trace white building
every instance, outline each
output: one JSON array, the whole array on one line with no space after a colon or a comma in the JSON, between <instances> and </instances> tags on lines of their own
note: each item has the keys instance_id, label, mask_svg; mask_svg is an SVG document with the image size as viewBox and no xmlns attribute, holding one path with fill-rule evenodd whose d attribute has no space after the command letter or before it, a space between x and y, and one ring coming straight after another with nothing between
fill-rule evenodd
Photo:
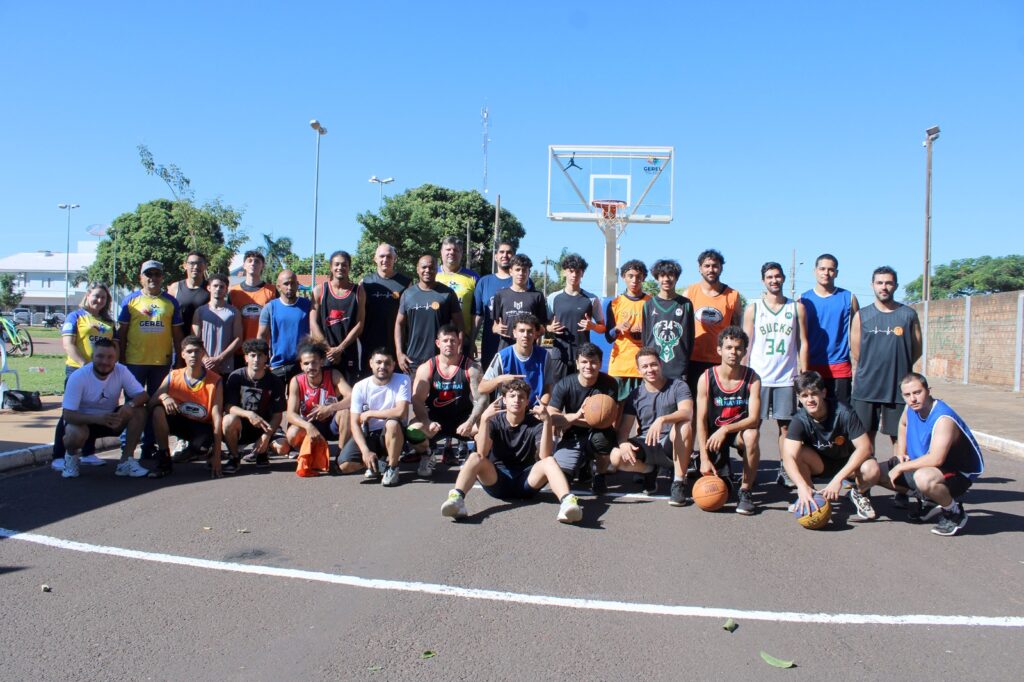
<instances>
[{"instance_id":1,"label":"white building","mask_svg":"<svg viewBox=\"0 0 1024 682\"><path fill-rule=\"evenodd\" d=\"M98 241L79 241L77 245L77 251L71 253L44 251L17 253L0 259L0 273L11 273L15 275L15 288L25 294L20 307L28 308L34 312L63 312L65 304L65 272L69 271L73 282L76 275L91 265L95 260ZM88 285L84 282L76 286L69 286L67 304L69 309L76 309Z\"/></svg>"}]
</instances>

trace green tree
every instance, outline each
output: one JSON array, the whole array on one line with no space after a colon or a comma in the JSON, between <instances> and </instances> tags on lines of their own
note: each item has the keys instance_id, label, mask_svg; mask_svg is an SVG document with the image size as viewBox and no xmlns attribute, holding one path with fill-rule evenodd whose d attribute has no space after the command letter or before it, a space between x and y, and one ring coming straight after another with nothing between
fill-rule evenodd
<instances>
[{"instance_id":1,"label":"green tree","mask_svg":"<svg viewBox=\"0 0 1024 682\"><path fill-rule=\"evenodd\" d=\"M89 279L107 282L110 277L116 240L117 286L132 288L138 283L139 268L144 261L154 259L163 262L168 271L168 280L176 279L177 270L189 251L197 250L207 255L210 263L210 272L227 272L232 258L245 239L239 228L240 213L216 201L198 208L182 200L157 199L138 206L135 211L118 216L113 222L107 238L100 242L95 262L88 269Z\"/></svg>"},{"instance_id":2,"label":"green tree","mask_svg":"<svg viewBox=\"0 0 1024 682\"><path fill-rule=\"evenodd\" d=\"M452 234L465 240L467 222L471 237L471 252L463 263L482 275L492 272L491 254L493 235L494 206L477 191L460 191L429 184L424 185L387 198L379 213L369 212L357 214L356 220L363 228L353 260L353 278L358 279L374 270L373 253L382 241L394 245L398 252L397 270L413 275L416 261L423 254L439 255L441 239ZM517 247L525 232L519 220L509 210L501 209L501 238L506 239Z\"/></svg>"},{"instance_id":3,"label":"green tree","mask_svg":"<svg viewBox=\"0 0 1024 682\"><path fill-rule=\"evenodd\" d=\"M116 254L116 286L132 288L138 281L138 269L145 260L160 260L168 270L168 281L177 279L180 265L189 251L198 250L207 256L211 272L228 273L232 258L247 238L240 226L243 212L223 203L219 197L199 206L195 204L191 182L175 164L163 165L156 163L150 150L144 145L138 145L140 164L148 174L157 176L165 182L174 199L157 199L138 206L134 212L123 214L114 220L106 238L98 245L96 261L87 270L89 279L108 282Z\"/></svg>"},{"instance_id":4,"label":"green tree","mask_svg":"<svg viewBox=\"0 0 1024 682\"><path fill-rule=\"evenodd\" d=\"M16 276L12 273L0 273L0 310L9 310L18 306L21 302L25 293L17 289L16 284Z\"/></svg>"},{"instance_id":5,"label":"green tree","mask_svg":"<svg viewBox=\"0 0 1024 682\"><path fill-rule=\"evenodd\" d=\"M286 262L289 257L294 257L292 250L293 246L293 242L291 238L287 237L282 237L275 240L272 234L264 233L262 236L264 244L256 248L264 255L268 269L275 269L278 271L284 267Z\"/></svg>"},{"instance_id":6,"label":"green tree","mask_svg":"<svg viewBox=\"0 0 1024 682\"><path fill-rule=\"evenodd\" d=\"M954 260L947 264L937 265L931 279L931 299L938 299L1012 291L1024 289L1024 255L1008 255L1001 257L993 257L987 256ZM912 303L922 300L922 277L918 277L905 286L905 301Z\"/></svg>"}]
</instances>

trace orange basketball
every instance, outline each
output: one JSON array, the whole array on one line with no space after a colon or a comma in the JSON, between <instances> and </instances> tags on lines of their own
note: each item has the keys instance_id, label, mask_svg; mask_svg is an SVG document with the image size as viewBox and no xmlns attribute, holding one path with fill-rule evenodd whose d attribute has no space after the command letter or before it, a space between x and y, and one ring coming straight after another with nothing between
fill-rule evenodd
<instances>
[{"instance_id":1,"label":"orange basketball","mask_svg":"<svg viewBox=\"0 0 1024 682\"><path fill-rule=\"evenodd\" d=\"M584 419L590 428L599 429L609 428L613 424L617 411L617 403L612 397L604 394L595 394L586 399L583 406L584 412Z\"/></svg>"},{"instance_id":2,"label":"orange basketball","mask_svg":"<svg viewBox=\"0 0 1024 682\"><path fill-rule=\"evenodd\" d=\"M697 506L706 511L715 511L723 507L729 498L729 488L721 478L715 475L705 475L694 482L692 489L692 497Z\"/></svg>"}]
</instances>

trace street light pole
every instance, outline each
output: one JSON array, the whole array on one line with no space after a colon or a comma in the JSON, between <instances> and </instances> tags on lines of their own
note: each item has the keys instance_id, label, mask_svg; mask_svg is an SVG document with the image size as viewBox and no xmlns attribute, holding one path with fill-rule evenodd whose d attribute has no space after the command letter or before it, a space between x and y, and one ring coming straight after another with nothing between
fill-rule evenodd
<instances>
[{"instance_id":1,"label":"street light pole","mask_svg":"<svg viewBox=\"0 0 1024 682\"><path fill-rule=\"evenodd\" d=\"M316 133L316 150L314 196L314 218L313 241L313 249L311 259L311 288L315 288L316 283L315 270L315 265L317 250L318 207L319 162L320 150L320 138L327 133L327 129L320 124L318 120L314 119L309 122L311 127Z\"/></svg>"},{"instance_id":2,"label":"street light pole","mask_svg":"<svg viewBox=\"0 0 1024 682\"><path fill-rule=\"evenodd\" d=\"M921 372L927 374L928 370L927 360L928 354L928 327L930 291L931 241L931 199L933 142L939 138L940 130L939 126L934 126L926 130L926 139L923 144L926 149L926 186L925 209L924 262L924 269L922 279L922 291L923 311ZM970 324L968 319L964 324Z\"/></svg>"},{"instance_id":3,"label":"street light pole","mask_svg":"<svg viewBox=\"0 0 1024 682\"><path fill-rule=\"evenodd\" d=\"M62 203L58 205L59 209L67 211L67 230L66 253L65 287L64 304L64 315L66 320L69 311L68 299L69 295L70 263L70 241L71 211L80 207L80 204Z\"/></svg>"},{"instance_id":4,"label":"street light pole","mask_svg":"<svg viewBox=\"0 0 1024 682\"><path fill-rule=\"evenodd\" d=\"M378 184L379 188L379 211L382 207L383 195L383 186L392 183L395 179L392 177L384 178L380 178L374 175L369 178L369 182Z\"/></svg>"},{"instance_id":5,"label":"street light pole","mask_svg":"<svg viewBox=\"0 0 1024 682\"><path fill-rule=\"evenodd\" d=\"M931 199L932 177L932 165L933 143L939 136L940 130L937 125L926 130L926 139L923 144L926 148L926 180L925 225L924 256L924 270L922 282L922 301L930 301L930 275L931 253Z\"/></svg>"}]
</instances>

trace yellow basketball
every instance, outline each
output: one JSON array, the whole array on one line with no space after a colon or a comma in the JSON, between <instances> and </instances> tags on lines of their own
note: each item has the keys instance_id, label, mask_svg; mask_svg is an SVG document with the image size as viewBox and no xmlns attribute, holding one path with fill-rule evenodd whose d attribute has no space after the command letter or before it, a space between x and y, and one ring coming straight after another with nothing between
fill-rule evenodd
<instances>
[{"instance_id":1,"label":"yellow basketball","mask_svg":"<svg viewBox=\"0 0 1024 682\"><path fill-rule=\"evenodd\" d=\"M797 510L793 512L801 526L814 530L820 529L827 525L831 517L832 509L830 503L819 495L815 494L814 499L815 503L819 505L818 509L801 516Z\"/></svg>"}]
</instances>

